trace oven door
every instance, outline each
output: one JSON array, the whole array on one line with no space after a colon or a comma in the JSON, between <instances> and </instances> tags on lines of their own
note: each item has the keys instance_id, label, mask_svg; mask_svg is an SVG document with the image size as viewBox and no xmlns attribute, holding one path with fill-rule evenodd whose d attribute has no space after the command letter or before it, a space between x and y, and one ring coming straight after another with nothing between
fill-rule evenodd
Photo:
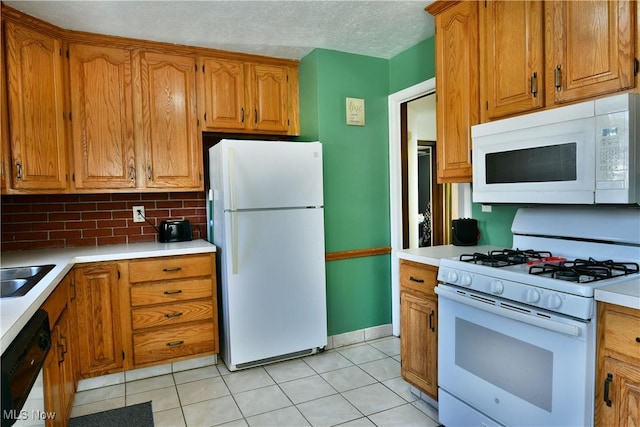
<instances>
[{"instance_id":1,"label":"oven door","mask_svg":"<svg viewBox=\"0 0 640 427\"><path fill-rule=\"evenodd\" d=\"M595 371L595 322L583 322L536 310L526 306L460 290L450 286L440 284L436 289L439 297L438 368L438 383L443 395L447 394L459 402L459 406L447 404L440 406L440 422L447 426L493 424L487 417L502 425L561 426L588 426L593 424L594 375Z\"/></svg>"},{"instance_id":2,"label":"oven door","mask_svg":"<svg viewBox=\"0 0 640 427\"><path fill-rule=\"evenodd\" d=\"M473 149L473 201L483 203L525 203L594 204L595 187L595 119L591 117L563 122L536 126L528 124L527 128L484 134L480 130L474 128Z\"/></svg>"}]
</instances>

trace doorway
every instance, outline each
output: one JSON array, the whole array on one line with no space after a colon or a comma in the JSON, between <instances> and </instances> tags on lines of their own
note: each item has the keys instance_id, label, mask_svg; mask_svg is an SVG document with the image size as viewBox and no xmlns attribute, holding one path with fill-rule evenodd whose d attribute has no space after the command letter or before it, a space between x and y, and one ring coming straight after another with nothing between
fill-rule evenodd
<instances>
[{"instance_id":1,"label":"doorway","mask_svg":"<svg viewBox=\"0 0 640 427\"><path fill-rule=\"evenodd\" d=\"M403 103L400 107L401 121L401 157L403 176L402 186L403 240L402 249L439 245L444 243L443 226L445 216L444 205L444 194L443 185L437 183L436 146L436 114L435 93L431 93Z\"/></svg>"}]
</instances>

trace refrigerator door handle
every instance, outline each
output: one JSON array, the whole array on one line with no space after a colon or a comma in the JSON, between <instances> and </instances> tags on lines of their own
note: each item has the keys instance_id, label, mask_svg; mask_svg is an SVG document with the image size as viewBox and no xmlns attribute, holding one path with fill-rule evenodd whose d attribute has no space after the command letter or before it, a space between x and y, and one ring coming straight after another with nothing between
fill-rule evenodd
<instances>
[{"instance_id":1,"label":"refrigerator door handle","mask_svg":"<svg viewBox=\"0 0 640 427\"><path fill-rule=\"evenodd\" d=\"M232 235L231 238L231 254L232 274L238 274L238 234L237 217L236 219L237 212L233 210L230 214L231 230Z\"/></svg>"},{"instance_id":2,"label":"refrigerator door handle","mask_svg":"<svg viewBox=\"0 0 640 427\"><path fill-rule=\"evenodd\" d=\"M233 149L230 147L228 147L228 166L229 192L230 208L231 212L236 211L237 207L236 190L235 185L235 166Z\"/></svg>"}]
</instances>

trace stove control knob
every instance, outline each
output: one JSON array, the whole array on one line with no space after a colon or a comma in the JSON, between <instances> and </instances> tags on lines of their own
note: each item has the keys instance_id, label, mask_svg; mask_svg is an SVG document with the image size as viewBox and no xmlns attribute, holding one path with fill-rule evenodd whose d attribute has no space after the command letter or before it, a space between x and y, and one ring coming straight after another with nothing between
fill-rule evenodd
<instances>
[{"instance_id":1,"label":"stove control knob","mask_svg":"<svg viewBox=\"0 0 640 427\"><path fill-rule=\"evenodd\" d=\"M548 303L548 308L555 309L559 308L562 304L562 300L560 296L558 294L554 294L550 296Z\"/></svg>"},{"instance_id":2,"label":"stove control knob","mask_svg":"<svg viewBox=\"0 0 640 427\"><path fill-rule=\"evenodd\" d=\"M472 278L470 274L463 274L461 278L461 285L464 286L468 287L469 286L472 284Z\"/></svg>"},{"instance_id":3,"label":"stove control knob","mask_svg":"<svg viewBox=\"0 0 640 427\"><path fill-rule=\"evenodd\" d=\"M448 277L449 275L449 282L453 283L457 282L458 278L458 274L454 271L450 271Z\"/></svg>"},{"instance_id":4,"label":"stove control knob","mask_svg":"<svg viewBox=\"0 0 640 427\"><path fill-rule=\"evenodd\" d=\"M499 280L492 281L490 289L492 293L499 295L503 293L504 289L504 287L503 283Z\"/></svg>"},{"instance_id":5,"label":"stove control knob","mask_svg":"<svg viewBox=\"0 0 640 427\"><path fill-rule=\"evenodd\" d=\"M540 299L540 294L538 290L534 289L531 289L527 291L526 300L528 303L535 303L539 301Z\"/></svg>"}]
</instances>

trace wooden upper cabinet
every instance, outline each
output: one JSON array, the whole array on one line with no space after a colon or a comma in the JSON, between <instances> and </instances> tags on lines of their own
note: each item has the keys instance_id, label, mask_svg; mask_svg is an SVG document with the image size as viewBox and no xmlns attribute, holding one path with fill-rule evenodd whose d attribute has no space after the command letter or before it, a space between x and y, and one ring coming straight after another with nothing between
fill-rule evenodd
<instances>
[{"instance_id":1,"label":"wooden upper cabinet","mask_svg":"<svg viewBox=\"0 0 640 427\"><path fill-rule=\"evenodd\" d=\"M479 103L479 21L478 12L479 2L471 1L450 2L442 1L430 5L426 10L435 16L436 32L436 92L437 96L436 111L437 141L436 145L438 169L437 179L439 183L468 182L472 181L471 150L471 126L479 123L480 112Z\"/></svg>"},{"instance_id":2,"label":"wooden upper cabinet","mask_svg":"<svg viewBox=\"0 0 640 427\"><path fill-rule=\"evenodd\" d=\"M123 189L136 188L136 174L132 93L132 68L131 51L124 49L73 43L69 45L69 72L72 116L72 140L74 160L74 180L76 189Z\"/></svg>"},{"instance_id":3,"label":"wooden upper cabinet","mask_svg":"<svg viewBox=\"0 0 640 427\"><path fill-rule=\"evenodd\" d=\"M263 64L216 58L199 58L199 104L200 116L204 123L204 130L217 131L260 132L278 134L297 134L297 74L293 73L291 67L284 65Z\"/></svg>"},{"instance_id":4,"label":"wooden upper cabinet","mask_svg":"<svg viewBox=\"0 0 640 427\"><path fill-rule=\"evenodd\" d=\"M200 90L199 108L201 112L200 117L204 120L204 130L242 130L246 128L247 114L247 95L245 89L245 77L244 66L243 62L212 58L204 58L199 61L201 63L198 75Z\"/></svg>"},{"instance_id":5,"label":"wooden upper cabinet","mask_svg":"<svg viewBox=\"0 0 640 427\"><path fill-rule=\"evenodd\" d=\"M195 58L147 52L142 52L140 56L141 72L142 123L144 150L144 187L163 189L172 188L203 190L201 151L197 123Z\"/></svg>"},{"instance_id":6,"label":"wooden upper cabinet","mask_svg":"<svg viewBox=\"0 0 640 427\"><path fill-rule=\"evenodd\" d=\"M288 71L287 67L254 64L248 69L251 94L252 108L250 125L251 129L286 133L288 128L288 95L289 91L288 86Z\"/></svg>"},{"instance_id":7,"label":"wooden upper cabinet","mask_svg":"<svg viewBox=\"0 0 640 427\"><path fill-rule=\"evenodd\" d=\"M563 103L633 88L635 84L634 79L635 43L638 24L635 20L637 2L628 0L615 1L545 1L545 15L547 87L547 103Z\"/></svg>"},{"instance_id":8,"label":"wooden upper cabinet","mask_svg":"<svg viewBox=\"0 0 640 427\"><path fill-rule=\"evenodd\" d=\"M481 93L481 113L483 122L515 114L543 108L545 104L544 99L545 88L544 57L543 1L526 1L490 0L485 2L480 11Z\"/></svg>"},{"instance_id":9,"label":"wooden upper cabinet","mask_svg":"<svg viewBox=\"0 0 640 427\"><path fill-rule=\"evenodd\" d=\"M11 174L11 187L20 190L56 190L63 191L67 187L66 174L66 146L64 125L63 90L63 60L60 39L51 36L12 22L6 21L5 27L8 109L10 148L8 155L11 163L11 170L4 172Z\"/></svg>"}]
</instances>

